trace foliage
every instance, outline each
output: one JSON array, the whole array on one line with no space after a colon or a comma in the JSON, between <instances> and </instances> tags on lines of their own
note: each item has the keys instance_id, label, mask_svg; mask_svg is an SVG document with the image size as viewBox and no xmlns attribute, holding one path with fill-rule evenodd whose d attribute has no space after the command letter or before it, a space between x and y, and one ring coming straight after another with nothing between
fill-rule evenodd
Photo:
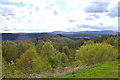
<instances>
[{"instance_id":1,"label":"foliage","mask_svg":"<svg viewBox=\"0 0 120 80\"><path fill-rule=\"evenodd\" d=\"M12 60L9 64L10 71L11 71L13 77L15 75L16 67L13 61Z\"/></svg>"},{"instance_id":2,"label":"foliage","mask_svg":"<svg viewBox=\"0 0 120 80\"><path fill-rule=\"evenodd\" d=\"M56 50L60 52L62 52L62 48L67 44L63 43L60 43L54 42L53 45Z\"/></svg>"},{"instance_id":3,"label":"foliage","mask_svg":"<svg viewBox=\"0 0 120 80\"><path fill-rule=\"evenodd\" d=\"M33 43L29 40L26 41L22 42L24 41L19 41L17 45L18 49L18 59L20 56L21 55L27 50L33 47L34 47L34 43Z\"/></svg>"},{"instance_id":4,"label":"foliage","mask_svg":"<svg viewBox=\"0 0 120 80\"><path fill-rule=\"evenodd\" d=\"M56 51L52 44L52 42L48 40L47 43L46 41L41 50L41 55L40 53L41 58L43 58L47 60L48 60L52 67L53 68L54 68L56 64L54 64L56 60L55 59L56 55L55 57L56 53Z\"/></svg>"},{"instance_id":5,"label":"foliage","mask_svg":"<svg viewBox=\"0 0 120 80\"><path fill-rule=\"evenodd\" d=\"M53 38L49 39L53 42L54 49L55 48L60 52L62 52L62 48L65 46L68 46L70 50L71 49L75 49L75 42L72 40L68 38L64 37L56 37L58 38Z\"/></svg>"},{"instance_id":6,"label":"foliage","mask_svg":"<svg viewBox=\"0 0 120 80\"><path fill-rule=\"evenodd\" d=\"M36 49L39 54L40 54L43 44L44 46L44 41L43 40L39 40L37 46L36 44Z\"/></svg>"},{"instance_id":7,"label":"foliage","mask_svg":"<svg viewBox=\"0 0 120 80\"><path fill-rule=\"evenodd\" d=\"M114 47L118 48L119 44L118 46L119 39L118 35L114 40L113 45Z\"/></svg>"},{"instance_id":8,"label":"foliage","mask_svg":"<svg viewBox=\"0 0 120 80\"><path fill-rule=\"evenodd\" d=\"M65 54L66 53L62 53L61 56L62 67L63 65L64 67L68 65L69 64L69 60Z\"/></svg>"},{"instance_id":9,"label":"foliage","mask_svg":"<svg viewBox=\"0 0 120 80\"><path fill-rule=\"evenodd\" d=\"M17 56L18 58L18 51L17 44L15 42L7 41L8 42L3 42L2 45L2 49L3 53L2 54L6 61L10 62L12 59L15 63Z\"/></svg>"},{"instance_id":10,"label":"foliage","mask_svg":"<svg viewBox=\"0 0 120 80\"><path fill-rule=\"evenodd\" d=\"M116 58L117 52L114 50L117 50L113 48L110 44L104 43L97 43L95 44L85 45L80 48L76 55L76 59L77 59L83 64L87 64L87 65L99 63L111 60Z\"/></svg>"},{"instance_id":11,"label":"foliage","mask_svg":"<svg viewBox=\"0 0 120 80\"><path fill-rule=\"evenodd\" d=\"M69 65L69 60L67 56L66 57L65 53L59 53L61 52L57 53L57 56L58 62L60 66L61 67L65 67Z\"/></svg>"},{"instance_id":12,"label":"foliage","mask_svg":"<svg viewBox=\"0 0 120 80\"><path fill-rule=\"evenodd\" d=\"M10 70L8 65L4 58L2 58L2 78L9 78L10 76Z\"/></svg>"},{"instance_id":13,"label":"foliage","mask_svg":"<svg viewBox=\"0 0 120 80\"><path fill-rule=\"evenodd\" d=\"M66 54L68 58L69 60L71 56L70 51L68 47L69 46L64 46L62 50L62 52Z\"/></svg>"},{"instance_id":14,"label":"foliage","mask_svg":"<svg viewBox=\"0 0 120 80\"><path fill-rule=\"evenodd\" d=\"M40 56L42 57L46 57L50 58L51 56L55 56L55 50L53 46L51 41L49 41L45 42L45 43L42 47Z\"/></svg>"},{"instance_id":15,"label":"foliage","mask_svg":"<svg viewBox=\"0 0 120 80\"><path fill-rule=\"evenodd\" d=\"M43 40L39 40L37 46L36 44L36 49L39 54L40 54L43 44L44 46L44 41Z\"/></svg>"},{"instance_id":16,"label":"foliage","mask_svg":"<svg viewBox=\"0 0 120 80\"><path fill-rule=\"evenodd\" d=\"M3 70L3 77L8 78L13 76L14 77L18 78L21 71L23 73L21 74L26 74L25 76L29 74L36 74L40 73L41 75L44 71L46 73L50 71L58 71L55 69L64 69L64 67L74 67L78 66L77 67L82 64L84 65L88 65L95 64L107 61L116 60L116 58L120 58L117 54L118 53L118 49L120 49L119 41L120 37L120 33L117 37L117 35L104 35L95 39L92 38L94 38L97 36L93 35L85 34L81 34L77 33L79 34L73 34L69 35L67 34L63 34L44 36L49 34L31 34L31 37L30 35L29 40L27 36L26 37L27 40L21 38L25 38L23 36L17 38L22 40L24 41L17 41L19 40L14 41L10 41L2 42L3 58L3 66L2 64ZM72 76L76 77L76 72L72 71L75 74ZM24 36L26 34L19 34ZM30 39L30 38L34 38L35 39ZM92 40L88 40L90 39L94 39ZM36 36L36 38L33 37ZM79 50L77 49L80 48Z\"/></svg>"},{"instance_id":17,"label":"foliage","mask_svg":"<svg viewBox=\"0 0 120 80\"><path fill-rule=\"evenodd\" d=\"M108 43L113 46L114 44L114 39L111 37L107 39L107 43Z\"/></svg>"},{"instance_id":18,"label":"foliage","mask_svg":"<svg viewBox=\"0 0 120 80\"><path fill-rule=\"evenodd\" d=\"M29 49L24 53L21 55L19 59L17 59L16 65L18 69L25 73L29 73L32 72L33 68L32 61L33 63L33 58L37 58L38 55L35 49L36 48L32 48L30 49Z\"/></svg>"},{"instance_id":19,"label":"foliage","mask_svg":"<svg viewBox=\"0 0 120 80\"><path fill-rule=\"evenodd\" d=\"M33 58L33 64L32 62L33 67L33 71L36 73L44 72L47 71L45 72L50 71L52 70L52 68L49 62L48 61L43 59L38 56L37 58Z\"/></svg>"},{"instance_id":20,"label":"foliage","mask_svg":"<svg viewBox=\"0 0 120 80\"><path fill-rule=\"evenodd\" d=\"M118 37L111 37L107 39L106 42L111 45L117 48L118 48Z\"/></svg>"},{"instance_id":21,"label":"foliage","mask_svg":"<svg viewBox=\"0 0 120 80\"><path fill-rule=\"evenodd\" d=\"M113 35L102 35L102 36L95 39L94 40L95 43L100 43L107 40L108 38L112 36Z\"/></svg>"},{"instance_id":22,"label":"foliage","mask_svg":"<svg viewBox=\"0 0 120 80\"><path fill-rule=\"evenodd\" d=\"M87 45L94 44L94 41L93 40L89 40L85 42L84 45Z\"/></svg>"},{"instance_id":23,"label":"foliage","mask_svg":"<svg viewBox=\"0 0 120 80\"><path fill-rule=\"evenodd\" d=\"M76 44L77 48L82 46L84 44L85 40L83 39L81 39L77 41Z\"/></svg>"}]
</instances>

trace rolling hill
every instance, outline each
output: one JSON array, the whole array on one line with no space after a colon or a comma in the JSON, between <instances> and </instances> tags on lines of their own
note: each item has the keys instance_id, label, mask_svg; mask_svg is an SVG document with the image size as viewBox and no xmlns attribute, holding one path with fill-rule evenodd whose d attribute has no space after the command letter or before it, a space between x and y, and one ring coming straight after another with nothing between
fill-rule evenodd
<instances>
[{"instance_id":1,"label":"rolling hill","mask_svg":"<svg viewBox=\"0 0 120 80\"><path fill-rule=\"evenodd\" d=\"M57 31L53 31L55 32L45 33L2 33L2 40L5 41L9 40L10 41L22 40L36 38L41 37L42 38L46 37L47 38L48 36L48 40L50 37L64 37L74 40L84 39L85 40L94 39L103 35L113 35L117 34L117 32L111 31L88 31L74 32L69 32Z\"/></svg>"}]
</instances>

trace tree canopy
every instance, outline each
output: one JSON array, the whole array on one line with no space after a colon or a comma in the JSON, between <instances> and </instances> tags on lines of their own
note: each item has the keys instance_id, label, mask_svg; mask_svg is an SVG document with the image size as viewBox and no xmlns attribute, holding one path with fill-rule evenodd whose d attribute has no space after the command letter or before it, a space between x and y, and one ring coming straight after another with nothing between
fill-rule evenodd
<instances>
[{"instance_id":1,"label":"tree canopy","mask_svg":"<svg viewBox=\"0 0 120 80\"><path fill-rule=\"evenodd\" d=\"M111 46L110 44L104 43L97 43L95 44L85 45L80 48L76 55L76 59L78 59L81 63L86 64L90 65L88 64L94 64L107 61L111 60L117 57L114 55L117 55L116 49Z\"/></svg>"}]
</instances>

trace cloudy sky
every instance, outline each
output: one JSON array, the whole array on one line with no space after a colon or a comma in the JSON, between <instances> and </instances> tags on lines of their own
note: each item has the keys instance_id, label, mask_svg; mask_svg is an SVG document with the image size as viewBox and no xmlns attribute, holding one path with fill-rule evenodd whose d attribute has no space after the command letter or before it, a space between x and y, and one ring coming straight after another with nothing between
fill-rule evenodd
<instances>
[{"instance_id":1,"label":"cloudy sky","mask_svg":"<svg viewBox=\"0 0 120 80\"><path fill-rule=\"evenodd\" d=\"M112 30L117 31L118 29L118 0L0 0L0 32L43 32L62 31L66 31L70 32L70 31L74 32L79 31L93 31L108 30Z\"/></svg>"}]
</instances>

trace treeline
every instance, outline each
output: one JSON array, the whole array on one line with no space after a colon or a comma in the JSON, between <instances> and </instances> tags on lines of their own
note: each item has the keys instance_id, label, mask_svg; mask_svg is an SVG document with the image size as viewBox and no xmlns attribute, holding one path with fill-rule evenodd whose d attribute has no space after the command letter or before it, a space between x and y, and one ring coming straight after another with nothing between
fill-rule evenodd
<instances>
[{"instance_id":1,"label":"treeline","mask_svg":"<svg viewBox=\"0 0 120 80\"><path fill-rule=\"evenodd\" d=\"M31 39L24 41L20 41L16 42L10 41L2 42L2 56L3 56L2 60L3 66L2 64L3 72L2 77L8 78L11 77L21 77L25 76L22 74L38 74L42 72L54 72L55 69L61 68L61 69L65 67L71 66L88 65L100 63L107 61L111 61L116 59L119 58L118 55L118 40L120 37L120 36L116 35L112 36L113 35L102 35L104 36L95 39L86 41L82 39L79 40L75 42L76 41L66 39L61 37L52 39L45 40L41 40L37 38L35 39ZM22 76L19 75L21 74Z\"/></svg>"},{"instance_id":2,"label":"treeline","mask_svg":"<svg viewBox=\"0 0 120 80\"><path fill-rule=\"evenodd\" d=\"M57 51L53 46L53 43L49 40L48 39L45 43L43 40L39 40L36 46L31 39L26 41L20 41L16 43L14 42L9 41L5 42L2 43L3 61L3 77L9 77L14 75L16 71L16 70L21 72L25 74L32 73L38 73L48 71L53 71L57 68L60 67L60 68L64 67L69 66L69 65L71 62L72 56L71 56L69 48L66 46L65 45L62 49L62 52ZM8 74L11 73L12 73L12 75ZM8 64L10 65L7 65ZM6 71L7 70L9 71Z\"/></svg>"}]
</instances>

